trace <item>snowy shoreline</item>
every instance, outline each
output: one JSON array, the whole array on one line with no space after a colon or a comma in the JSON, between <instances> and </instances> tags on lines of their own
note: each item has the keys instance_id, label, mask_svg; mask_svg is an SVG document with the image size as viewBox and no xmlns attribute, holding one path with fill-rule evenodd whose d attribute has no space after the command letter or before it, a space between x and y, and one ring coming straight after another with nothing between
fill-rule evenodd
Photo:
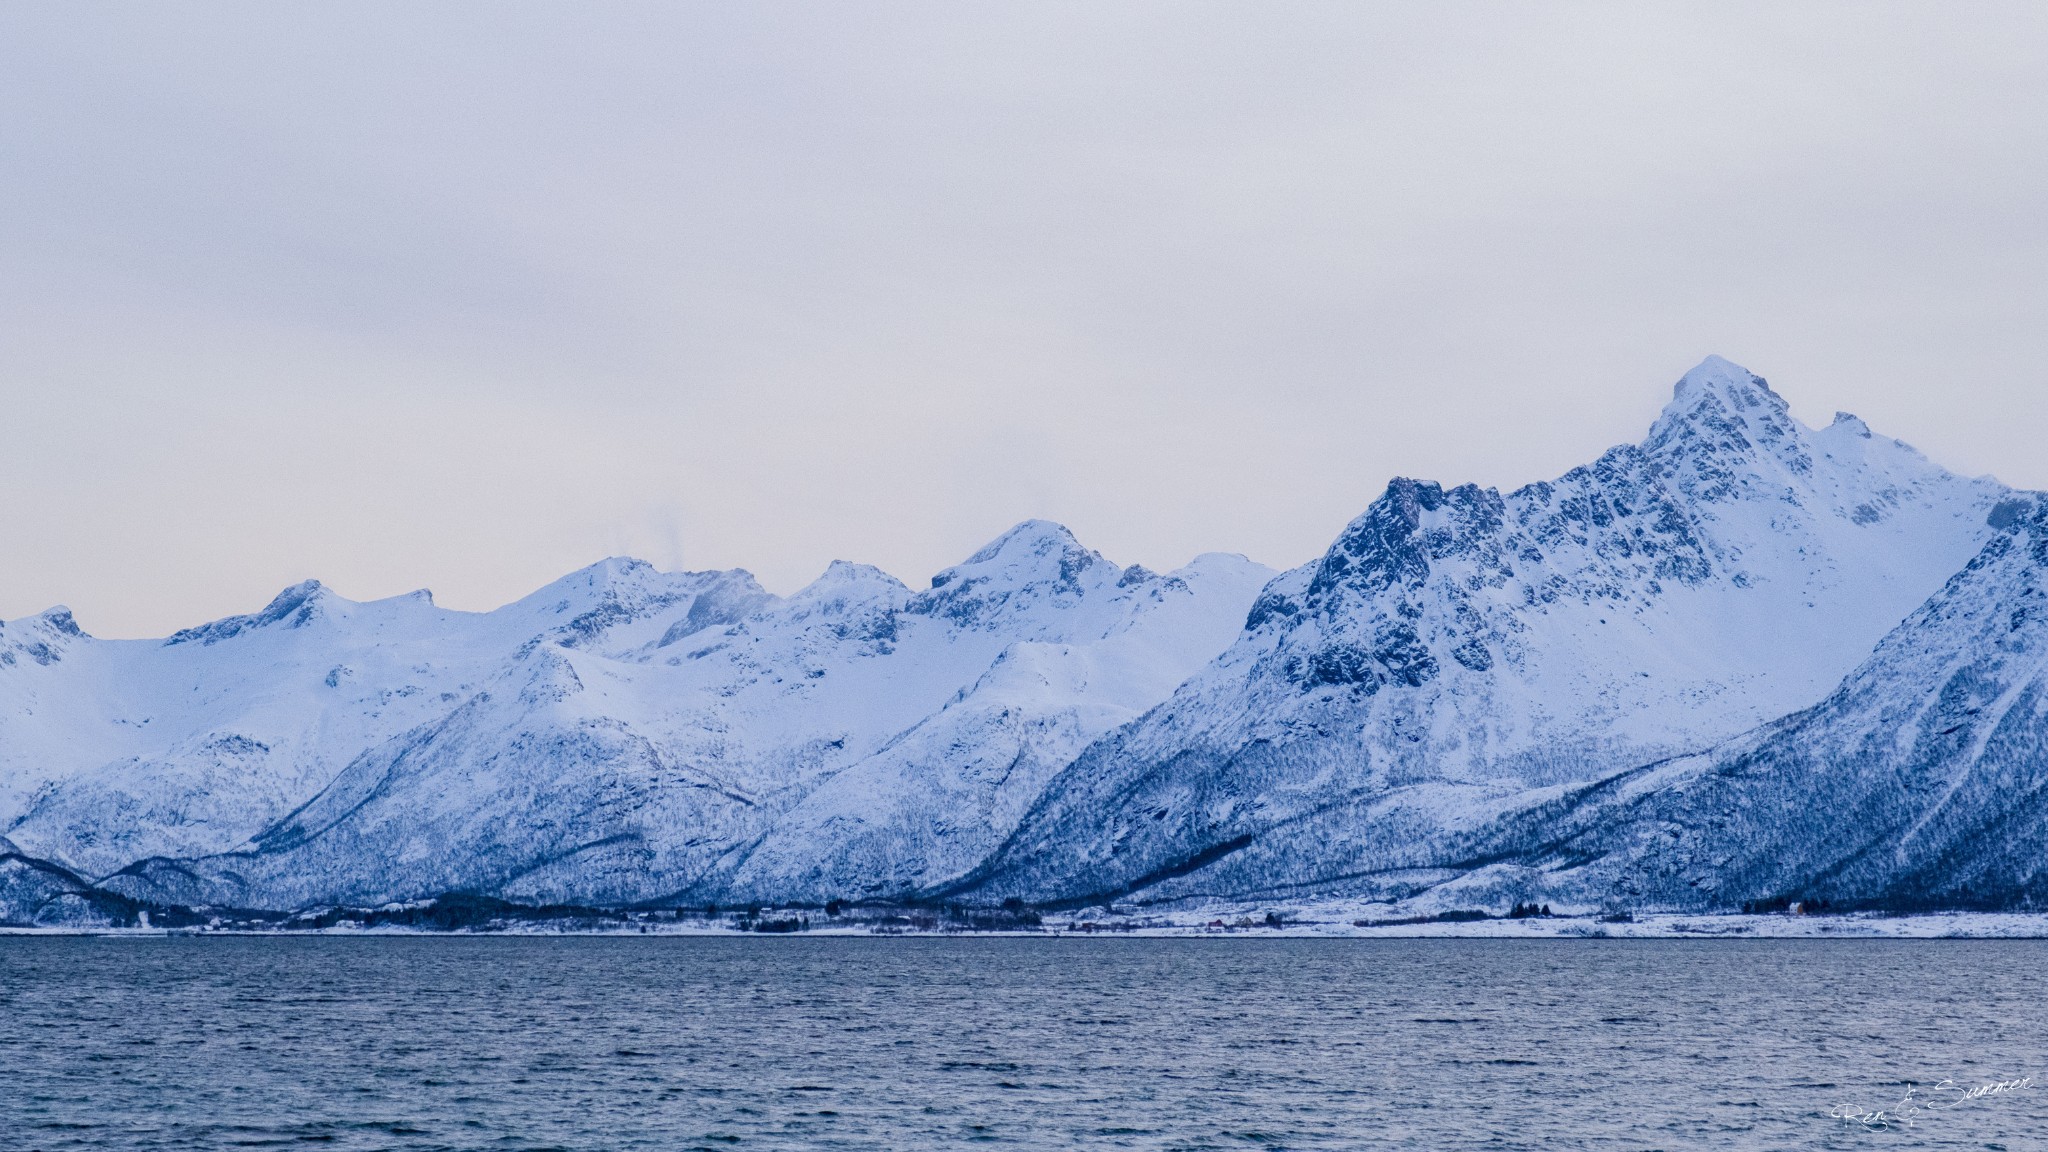
<instances>
[{"instance_id":1,"label":"snowy shoreline","mask_svg":"<svg viewBox=\"0 0 2048 1152\"><path fill-rule=\"evenodd\" d=\"M0 927L0 936L133 937L200 936L275 937L618 936L943 938L978 937L1205 939L1473 939L1506 940L1653 939L1670 940L1785 939L2048 939L2048 913L1957 912L1906 915L1650 914L1627 920L1582 916L1563 916L1389 923L1284 919L1278 925L1212 916L1102 917L1049 920L1036 929L969 930L913 927L862 921L823 922L797 930L763 931L728 921L625 921L598 926L585 923L516 922L441 930L392 925L365 926L349 924L320 928Z\"/></svg>"}]
</instances>

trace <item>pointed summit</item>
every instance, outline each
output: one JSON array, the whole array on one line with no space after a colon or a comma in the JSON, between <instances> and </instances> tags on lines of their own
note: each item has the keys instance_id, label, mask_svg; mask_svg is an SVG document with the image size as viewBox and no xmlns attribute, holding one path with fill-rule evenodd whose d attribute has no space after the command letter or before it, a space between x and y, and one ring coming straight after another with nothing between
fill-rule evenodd
<instances>
[{"instance_id":1,"label":"pointed summit","mask_svg":"<svg viewBox=\"0 0 2048 1152\"><path fill-rule=\"evenodd\" d=\"M971 556L961 567L988 563L1005 556L1042 556L1055 552L1082 548L1069 529L1058 523L1041 519L1028 519L1009 529Z\"/></svg>"},{"instance_id":2,"label":"pointed summit","mask_svg":"<svg viewBox=\"0 0 2048 1152\"><path fill-rule=\"evenodd\" d=\"M1688 389L1713 389L1746 388L1753 385L1768 388L1764 381L1744 367L1717 355L1709 355L1683 376L1674 389L1675 396L1683 396Z\"/></svg>"},{"instance_id":3,"label":"pointed summit","mask_svg":"<svg viewBox=\"0 0 2048 1152\"><path fill-rule=\"evenodd\" d=\"M1759 376L1719 356L1709 356L1677 382L1671 398L1640 447L1662 473L1695 498L1713 502L1758 484L1774 488L1778 480L1762 481L1759 467L1768 473L1807 474L1813 466L1805 429L1790 416L1788 404Z\"/></svg>"},{"instance_id":4,"label":"pointed summit","mask_svg":"<svg viewBox=\"0 0 2048 1152\"><path fill-rule=\"evenodd\" d=\"M1703 425L1726 435L1751 434L1750 438L1768 440L1784 433L1790 420L1788 404L1761 377L1719 356L1709 356L1675 383L1672 397L1653 426L1646 447L1653 451L1678 433L1680 425Z\"/></svg>"},{"instance_id":5,"label":"pointed summit","mask_svg":"<svg viewBox=\"0 0 2048 1152\"><path fill-rule=\"evenodd\" d=\"M1123 570L1096 552L1083 546L1067 528L1054 522L1034 519L1022 522L997 537L963 563L934 575L930 589L913 598L909 611L945 617L970 626L986 624L1044 603L1063 606L1082 600L1094 586L1114 587Z\"/></svg>"},{"instance_id":6,"label":"pointed summit","mask_svg":"<svg viewBox=\"0 0 2048 1152\"><path fill-rule=\"evenodd\" d=\"M1047 581L1070 586L1082 571L1098 566L1116 567L1096 552L1083 546L1067 528L1050 520L1032 519L1019 523L970 556L965 562L933 576L932 590L938 590L960 581L991 581L1014 585Z\"/></svg>"}]
</instances>

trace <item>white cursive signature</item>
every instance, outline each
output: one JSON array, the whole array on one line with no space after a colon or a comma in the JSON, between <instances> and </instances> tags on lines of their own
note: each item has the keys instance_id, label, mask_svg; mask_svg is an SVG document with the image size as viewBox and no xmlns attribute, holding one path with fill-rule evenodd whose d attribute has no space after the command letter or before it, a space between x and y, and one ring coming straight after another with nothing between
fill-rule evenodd
<instances>
[{"instance_id":1,"label":"white cursive signature","mask_svg":"<svg viewBox=\"0 0 2048 1152\"><path fill-rule=\"evenodd\" d=\"M1988 1082L1967 1088L1948 1078L1928 1088L1925 1096L1920 1095L1918 1087L1910 1084L1898 1104L1888 1109L1868 1110L1840 1105L1829 1110L1828 1116L1842 1120L1845 1125L1858 1124L1870 1129L1909 1127L1920 1117L1932 1113L1950 1110L1978 1099L2017 1092L2034 1086L2037 1079L2031 1075L2017 1079Z\"/></svg>"}]
</instances>

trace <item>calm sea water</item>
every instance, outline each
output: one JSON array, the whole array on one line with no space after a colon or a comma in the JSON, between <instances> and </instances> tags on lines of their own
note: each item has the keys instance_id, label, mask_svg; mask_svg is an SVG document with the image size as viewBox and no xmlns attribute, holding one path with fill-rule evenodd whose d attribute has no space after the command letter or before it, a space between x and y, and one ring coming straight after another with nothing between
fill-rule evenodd
<instances>
[{"instance_id":1,"label":"calm sea water","mask_svg":"<svg viewBox=\"0 0 2048 1152\"><path fill-rule=\"evenodd\" d=\"M2048 1083L1967 1101L1927 1087L2048 1076L2048 946L2031 942L573 938L54 938L0 937L0 1147L14 1150L321 1146L351 1149L1032 1148L1847 1149L2048 1147ZM1870 1127L1829 1117L1838 1108L1903 1111L1898 1127ZM1949 1107L1898 1110L1910 1081L1921 1100Z\"/></svg>"}]
</instances>

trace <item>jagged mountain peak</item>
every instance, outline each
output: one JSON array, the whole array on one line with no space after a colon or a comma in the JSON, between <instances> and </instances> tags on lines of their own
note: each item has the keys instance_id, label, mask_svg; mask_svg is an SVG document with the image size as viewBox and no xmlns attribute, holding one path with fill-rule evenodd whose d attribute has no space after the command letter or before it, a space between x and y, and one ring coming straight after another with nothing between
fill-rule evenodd
<instances>
[{"instance_id":1,"label":"jagged mountain peak","mask_svg":"<svg viewBox=\"0 0 2048 1152\"><path fill-rule=\"evenodd\" d=\"M1769 472L1769 481L1810 473L1813 463L1805 429L1790 415L1789 406L1763 378L1719 357L1710 356L1675 384L1673 395L1640 447L1674 485L1705 500L1724 499L1751 486L1748 482Z\"/></svg>"},{"instance_id":2,"label":"jagged mountain peak","mask_svg":"<svg viewBox=\"0 0 2048 1152\"><path fill-rule=\"evenodd\" d=\"M963 562L932 576L932 589L975 578L1000 578L1009 582L1037 582L1041 580L1071 580L1085 568L1115 565L1103 559L1101 552L1081 544L1065 526L1050 521L1025 521L984 545Z\"/></svg>"},{"instance_id":3,"label":"jagged mountain peak","mask_svg":"<svg viewBox=\"0 0 2048 1152\"><path fill-rule=\"evenodd\" d=\"M1123 570L1119 577L1118 582L1118 587L1126 587L1159 579L1158 574L1140 564L1133 564Z\"/></svg>"},{"instance_id":4,"label":"jagged mountain peak","mask_svg":"<svg viewBox=\"0 0 2048 1152\"><path fill-rule=\"evenodd\" d=\"M1780 562L1799 568L1823 552L1859 553L1873 544L1833 537L1843 526L1854 532L1903 514L1954 524L1967 540L1973 508L1981 516L2004 490L1997 484L1954 478L1895 440L1873 441L1859 419L1844 416L1824 435L1807 432L1763 379L1722 358L1710 357L1678 382L1671 402L1641 446L1617 446L1594 463L1505 495L1491 488L1397 477L1306 571L1275 583L1252 609L1248 630L1309 626L1308 641L1321 644L1366 622L1378 633L1403 636L1441 609L1460 619L1450 633L1471 633L1481 617L1553 612L1571 600L1640 613L1669 589L1721 581L1744 593ZM1777 599L1801 602L1841 583L1825 563L1816 575L1782 588ZM1916 588L1938 568L1907 579ZM1519 633L1520 623L1503 622L1506 634Z\"/></svg>"},{"instance_id":5,"label":"jagged mountain peak","mask_svg":"<svg viewBox=\"0 0 2048 1152\"><path fill-rule=\"evenodd\" d=\"M318 579L308 579L294 584L280 591L258 615L267 616L281 616L296 608L333 598L337 595Z\"/></svg>"},{"instance_id":6,"label":"jagged mountain peak","mask_svg":"<svg viewBox=\"0 0 2048 1152\"><path fill-rule=\"evenodd\" d=\"M964 562L934 575L930 588L913 598L907 609L916 614L941 617L967 627L986 627L1042 605L1069 607L1089 597L1096 589L1114 589L1124 570L1081 543L1064 526L1045 520L1027 520L1003 533Z\"/></svg>"},{"instance_id":7,"label":"jagged mountain peak","mask_svg":"<svg viewBox=\"0 0 2048 1152\"><path fill-rule=\"evenodd\" d=\"M1845 432L1862 439L1872 439L1873 434L1867 423L1854 414L1844 411L1836 411L1830 425L1830 429Z\"/></svg>"},{"instance_id":8,"label":"jagged mountain peak","mask_svg":"<svg viewBox=\"0 0 2048 1152\"><path fill-rule=\"evenodd\" d=\"M56 605L32 617L31 621L47 630L67 636L84 638L86 635L77 624L71 610L65 605Z\"/></svg>"},{"instance_id":9,"label":"jagged mountain peak","mask_svg":"<svg viewBox=\"0 0 2048 1152\"><path fill-rule=\"evenodd\" d=\"M1398 584L1418 586L1429 576L1433 554L1439 557L1476 535L1499 532L1505 505L1497 490L1464 483L1447 491L1438 483L1397 476L1363 514L1354 519L1317 564L1307 592L1315 598L1344 585L1369 596Z\"/></svg>"},{"instance_id":10,"label":"jagged mountain peak","mask_svg":"<svg viewBox=\"0 0 2048 1152\"><path fill-rule=\"evenodd\" d=\"M1680 378L1673 387L1673 395L1660 416L1659 423L1686 419L1717 408L1733 414L1738 418L1782 419L1788 417L1789 405L1769 385L1764 378L1739 365L1718 356L1710 355Z\"/></svg>"},{"instance_id":11,"label":"jagged mountain peak","mask_svg":"<svg viewBox=\"0 0 2048 1152\"><path fill-rule=\"evenodd\" d=\"M308 625L323 615L326 603L337 598L319 580L309 579L285 588L257 613L226 617L203 625L178 631L164 641L165 646L193 643L209 646L245 633L252 629L281 624L296 628Z\"/></svg>"},{"instance_id":12,"label":"jagged mountain peak","mask_svg":"<svg viewBox=\"0 0 2048 1152\"><path fill-rule=\"evenodd\" d=\"M1023 521L1004 532L967 559L961 567L990 563L1006 555L1015 556L1020 554L1043 555L1049 552L1082 548L1071 531L1057 522L1034 518Z\"/></svg>"}]
</instances>

